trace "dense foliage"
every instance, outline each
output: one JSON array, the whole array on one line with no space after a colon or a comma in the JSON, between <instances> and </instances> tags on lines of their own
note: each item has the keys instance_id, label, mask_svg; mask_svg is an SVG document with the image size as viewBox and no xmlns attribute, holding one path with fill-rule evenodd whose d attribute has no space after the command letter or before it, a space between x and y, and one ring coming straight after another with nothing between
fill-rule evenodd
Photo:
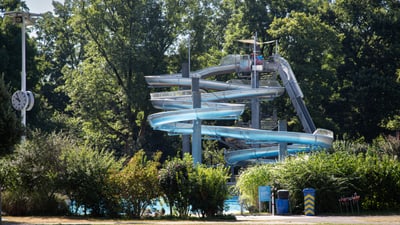
<instances>
[{"instance_id":1,"label":"dense foliage","mask_svg":"<svg viewBox=\"0 0 400 225\"><path fill-rule=\"evenodd\" d=\"M0 155L5 155L11 153L13 149L15 144L19 142L21 138L20 138L23 130L21 128L21 122L17 118L16 114L13 111L11 107L11 97L8 91L8 86L4 82L4 76L1 76L0 81L0 103L1 101L0 110L0 137L2 137L2 141L0 143Z\"/></svg>"},{"instance_id":2,"label":"dense foliage","mask_svg":"<svg viewBox=\"0 0 400 225\"><path fill-rule=\"evenodd\" d=\"M52 133L47 135L40 132L34 132L28 136L26 141L18 145L15 153L11 157L4 161L8 172L11 176L5 191L3 198L3 210L14 215L27 215L64 214L68 211L63 198L58 195L63 171L60 159L60 154L73 146L73 142L65 136Z\"/></svg>"},{"instance_id":3,"label":"dense foliage","mask_svg":"<svg viewBox=\"0 0 400 225\"><path fill-rule=\"evenodd\" d=\"M143 149L135 154L124 168L119 173L115 174L114 178L119 185L118 189L122 199L123 199L123 212L127 214L130 217L139 217L143 216L147 208L153 204L155 199L156 199L162 194L158 183L159 177L158 179L159 160L162 152L158 152L151 160L148 160Z\"/></svg>"},{"instance_id":4,"label":"dense foliage","mask_svg":"<svg viewBox=\"0 0 400 225\"><path fill-rule=\"evenodd\" d=\"M126 217L137 217L144 216L145 209L152 206L157 200L164 199L171 210L169 214L181 217L187 217L191 211L207 217L213 217L222 213L229 191L226 183L228 179L228 169L221 166L209 167L202 165L193 166L192 159L187 153L184 158L172 158L160 165L159 154L150 159L146 155L144 151L138 151L130 161L123 165L123 161L115 159L111 154L88 147L79 145L77 141L69 138L62 134L43 134L36 132L27 141L19 145L12 157L2 159L0 170L2 177L3 198L2 205L5 212L12 215L51 215L71 213L76 214L86 213L95 216L104 216L119 217L123 211ZM343 141L336 141L332 150L328 152L323 151L296 157L290 157L283 163L258 165L245 169L241 172L236 185L241 200L249 207L258 207L258 186L270 185L278 189L289 189L292 212L301 213L303 209L303 188L316 188L316 212L339 212L338 199L344 196L350 196L356 193L361 196L361 210L400 210L400 197L397 191L400 187L400 164L398 157L400 150L400 141L392 138L379 138L372 144Z\"/></svg>"},{"instance_id":5,"label":"dense foliage","mask_svg":"<svg viewBox=\"0 0 400 225\"><path fill-rule=\"evenodd\" d=\"M199 212L203 217L214 217L220 214L224 211L225 203L224 201L228 198L229 190L228 191L227 181L229 177L229 169L222 166L218 166L214 168L198 165L195 170L193 176L194 181L193 182L194 184L190 198L191 210L195 212Z\"/></svg>"},{"instance_id":6,"label":"dense foliage","mask_svg":"<svg viewBox=\"0 0 400 225\"><path fill-rule=\"evenodd\" d=\"M185 154L182 160L178 157L173 158L166 161L163 166L159 173L159 184L165 196L164 196L170 208L170 215L174 214L173 213L172 209L175 209L180 217L187 217L190 211L190 198L193 192L194 180L190 179L193 173L193 160L189 154Z\"/></svg>"},{"instance_id":7,"label":"dense foliage","mask_svg":"<svg viewBox=\"0 0 400 225\"><path fill-rule=\"evenodd\" d=\"M151 129L146 121L147 116L155 110L148 100L150 91L144 80L144 75L176 72L180 70L182 62L187 62L187 43L189 37L191 42L191 70L217 64L222 55L242 52L236 40L250 38L256 30L260 41L279 40L278 52L290 62L304 93L307 106L318 127L331 128L339 138L345 137L352 139L364 138L369 142L381 134L389 133L398 129L399 62L400 6L399 1L339 0L332 2L323 0L307 1L280 1L270 0L254 1L214 0L190 1L97 1L65 0L64 3L54 2L55 13L46 13L36 23L36 36L27 38L27 60L28 88L37 93L37 103L33 111L28 113L28 126L42 129L46 132L66 130L93 146L114 152L120 156L131 156L141 148L148 152L155 152L161 149L169 155L175 155L180 146L177 139ZM12 23L12 18L2 17L0 34L2 62L0 72L4 74L5 83L11 83L11 92L19 87L20 52L14 50L20 48L20 25ZM283 97L274 102L280 118L288 120L290 129L301 130L301 126L287 97ZM2 1L2 11L10 11L26 5L18 1ZM261 47L266 57L273 51L273 46L265 45Z\"/></svg>"},{"instance_id":8,"label":"dense foliage","mask_svg":"<svg viewBox=\"0 0 400 225\"><path fill-rule=\"evenodd\" d=\"M145 216L145 212L153 207L156 202L164 198L171 210L169 214L181 217L187 217L191 211L211 218L223 212L224 202L228 197L228 190L226 184L228 177L228 169L221 166L215 168L200 166L194 167L192 158L188 154L182 160L178 157L167 160L162 166L160 162L161 152L157 153L150 159L143 150L136 153L129 161L122 160L116 160L111 152L100 151L89 146L79 144L79 141L69 138L63 134L45 134L35 131L26 141L17 146L16 153L9 158L2 159L0 169L1 187L3 191L3 211L10 215L62 215L66 214L117 217L123 215L128 218L136 218Z\"/></svg>"},{"instance_id":9,"label":"dense foliage","mask_svg":"<svg viewBox=\"0 0 400 225\"><path fill-rule=\"evenodd\" d=\"M116 216L119 211L115 208L119 203L119 198L116 197L116 183L111 178L111 176L118 172L122 166L122 162L116 160L113 156L112 152L99 151L88 146L73 146L75 147L62 152L59 159L62 163L63 169L63 174L60 174L62 189L72 202L75 208L75 214L80 207L83 207L83 213L87 215L89 209L91 215L97 216L104 215Z\"/></svg>"},{"instance_id":10,"label":"dense foliage","mask_svg":"<svg viewBox=\"0 0 400 225\"><path fill-rule=\"evenodd\" d=\"M73 201L73 213L85 212L94 215L117 216L123 210L127 216L142 216L144 208L152 202L157 195L163 195L171 208L171 212L183 217L189 214L190 207L205 216L213 216L220 213L226 190L222 184L227 175L225 168L192 167L191 158L170 158L180 152L181 144L178 137L152 130L147 122L147 116L155 111L149 100L150 89L144 79L144 75L180 72L182 63L188 61L188 41L191 52L191 69L194 70L217 64L221 56L244 51L236 40L252 38L256 31L259 41L278 40L278 46L263 45L261 49L266 57L276 51L289 61L304 93L306 104L317 126L333 130L338 139L362 140L362 144L336 141L333 152L292 158L283 163L272 165L258 165L242 172L237 185L242 197L250 205L256 205L257 186L268 184L291 190L293 211L301 211L301 190L306 187L317 188L317 207L321 212L336 211L338 197L356 192L362 196L362 208L367 209L398 209L400 200L396 190L399 190L399 142L391 138L381 138L400 129L400 2L396 0L257 0L240 1L234 0L148 0L66 0L53 3L55 10L44 14L34 23L35 35L31 35L32 27L27 28L27 89L35 92L35 107L27 113L27 142L18 144L21 131L19 113L11 108L10 95L20 87L21 50L21 25L2 13L7 11L28 10L23 0L0 0L0 124L1 144L0 187L3 192L3 209L13 215L42 214L63 214L67 211L65 200ZM302 130L301 125L288 98L283 96L270 103L262 102L261 109L276 107L279 118L289 121L289 130ZM204 142L205 163L210 166L224 162L221 147L214 141ZM219 195L211 196L203 190L214 188ZM154 188L156 180L158 186L150 192L145 187ZM237 78L236 73L225 76ZM162 156L156 155L159 150L163 152ZM198 200L207 198L207 202Z\"/></svg>"},{"instance_id":11,"label":"dense foliage","mask_svg":"<svg viewBox=\"0 0 400 225\"><path fill-rule=\"evenodd\" d=\"M290 158L284 162L276 164L254 166L245 170L241 173L238 181L236 187L241 195L241 199L248 205L258 207L258 194L257 190L258 186L269 185L277 189L285 189L290 190L290 197L292 212L300 213L304 210L303 201L303 189L308 188L312 188L316 189L316 209L317 213L336 212L340 210L338 199L341 197L348 197L356 193L361 196L361 208L365 210L396 210L400 209L400 195L396 192L400 187L399 179L400 169L400 163L396 155L384 153L391 147L387 148L389 140L383 140L374 146L340 141L336 142L332 152L322 152ZM397 145L400 141L396 141Z\"/></svg>"}]
</instances>

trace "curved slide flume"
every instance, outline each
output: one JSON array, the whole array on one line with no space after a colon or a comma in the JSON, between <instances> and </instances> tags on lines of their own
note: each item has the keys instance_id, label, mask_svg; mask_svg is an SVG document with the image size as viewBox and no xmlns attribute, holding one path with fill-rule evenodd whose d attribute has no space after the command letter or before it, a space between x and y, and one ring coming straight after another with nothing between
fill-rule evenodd
<instances>
[{"instance_id":1,"label":"curved slide flume","mask_svg":"<svg viewBox=\"0 0 400 225\"><path fill-rule=\"evenodd\" d=\"M149 124L155 129L165 131L174 134L193 134L193 124L185 122L198 119L203 120L214 120L237 119L243 112L245 108L244 104L223 103L223 102L240 99L250 99L255 97L266 99L272 99L283 94L286 87L290 96L294 93L296 100L292 101L299 116L305 117L309 124L304 126L306 131L312 130L314 125L308 112L298 112L301 110L306 109L302 100L302 93L287 61L278 56L274 56L274 61L280 75L285 86L261 86L258 88L253 88L249 85L228 83L201 79L199 86L203 89L212 89L217 91L201 94L202 107L193 109L192 94L190 90L167 92L151 93L151 100L154 107L165 110L171 110L153 114L148 117ZM333 134L330 130L317 129L312 133L273 131L239 127L233 127L201 125L201 134L213 137L220 137L240 139L248 141L250 143L293 143L288 146L288 154L292 154L330 147L333 140ZM152 87L179 86L191 86L191 77L197 77L201 78L223 74L228 74L237 71L239 67L239 62L226 65L216 66L193 72L190 74L190 78L185 78L180 74L149 76L145 77L148 84ZM240 150L225 152L225 158L228 164L235 164L242 161L261 158L272 158L277 157L279 153L277 145L273 146L260 148L251 148ZM295 107L300 104L303 107Z\"/></svg>"}]
</instances>

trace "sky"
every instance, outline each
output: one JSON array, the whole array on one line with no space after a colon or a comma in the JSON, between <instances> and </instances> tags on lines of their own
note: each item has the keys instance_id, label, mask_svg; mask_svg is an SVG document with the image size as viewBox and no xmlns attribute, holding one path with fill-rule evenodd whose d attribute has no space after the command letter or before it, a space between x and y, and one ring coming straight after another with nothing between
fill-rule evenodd
<instances>
[{"instance_id":1,"label":"sky","mask_svg":"<svg viewBox=\"0 0 400 225\"><path fill-rule=\"evenodd\" d=\"M44 13L48 11L54 12L53 11L52 0L25 0L26 3L30 10L28 10L32 13ZM59 2L64 2L64 0L55 0Z\"/></svg>"}]
</instances>

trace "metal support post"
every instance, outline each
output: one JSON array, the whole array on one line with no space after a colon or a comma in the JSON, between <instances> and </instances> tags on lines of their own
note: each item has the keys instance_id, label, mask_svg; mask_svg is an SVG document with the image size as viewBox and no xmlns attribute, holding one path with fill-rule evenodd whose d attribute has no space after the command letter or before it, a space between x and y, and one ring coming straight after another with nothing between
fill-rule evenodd
<instances>
[{"instance_id":1,"label":"metal support post","mask_svg":"<svg viewBox=\"0 0 400 225\"><path fill-rule=\"evenodd\" d=\"M182 154L184 155L186 153L190 153L190 135L182 135ZM187 63L182 63L182 77L185 78L189 78L189 64Z\"/></svg>"},{"instance_id":2,"label":"metal support post","mask_svg":"<svg viewBox=\"0 0 400 225\"><path fill-rule=\"evenodd\" d=\"M26 92L26 49L25 24L25 15L23 15L22 18L21 32L22 48L22 62L21 81L21 90L24 92ZM25 139L25 135L26 129L25 130L26 124L26 107L24 107L21 111L22 124L24 128L24 133L22 137L23 141Z\"/></svg>"},{"instance_id":3,"label":"metal support post","mask_svg":"<svg viewBox=\"0 0 400 225\"><path fill-rule=\"evenodd\" d=\"M192 153L194 164L202 163L202 159L201 138L201 119L197 119L193 121L193 125L192 144ZM192 95L193 107L194 109L199 108L201 108L201 96L200 92L199 87L200 78L196 77L192 77Z\"/></svg>"},{"instance_id":4,"label":"metal support post","mask_svg":"<svg viewBox=\"0 0 400 225\"><path fill-rule=\"evenodd\" d=\"M283 161L286 158L287 154L287 143L279 143L279 161ZM278 131L286 132L287 130L287 121L285 120L279 120L278 125Z\"/></svg>"},{"instance_id":5,"label":"metal support post","mask_svg":"<svg viewBox=\"0 0 400 225\"><path fill-rule=\"evenodd\" d=\"M251 99L251 127L256 129L260 129L260 106L259 99L255 97ZM256 58L257 50L257 46L256 48L257 42L257 33L255 33L254 37L253 56L253 69L251 75L251 84L252 88L259 88L259 84L258 73L256 69L256 64L257 56Z\"/></svg>"}]
</instances>

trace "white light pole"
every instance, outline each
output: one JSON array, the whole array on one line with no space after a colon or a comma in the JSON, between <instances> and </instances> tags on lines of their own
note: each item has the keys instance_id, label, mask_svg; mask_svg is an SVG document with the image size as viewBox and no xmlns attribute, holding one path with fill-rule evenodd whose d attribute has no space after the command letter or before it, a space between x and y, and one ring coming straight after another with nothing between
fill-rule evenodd
<instances>
[{"instance_id":1,"label":"white light pole","mask_svg":"<svg viewBox=\"0 0 400 225\"><path fill-rule=\"evenodd\" d=\"M20 108L14 106L17 110L21 110L21 122L24 128L26 125L26 111L31 109L33 106L34 100L32 92L26 91L26 35L25 37L26 31L26 26L33 25L37 17L41 16L41 14L32 13L28 12L20 11L12 11L6 12L3 15L8 16L13 18L15 23L21 23L22 56L21 82L21 90L15 98L13 96L13 103L17 104ZM23 105L21 97L25 96L26 100ZM23 134L22 139L23 141L25 138L25 134Z\"/></svg>"}]
</instances>

